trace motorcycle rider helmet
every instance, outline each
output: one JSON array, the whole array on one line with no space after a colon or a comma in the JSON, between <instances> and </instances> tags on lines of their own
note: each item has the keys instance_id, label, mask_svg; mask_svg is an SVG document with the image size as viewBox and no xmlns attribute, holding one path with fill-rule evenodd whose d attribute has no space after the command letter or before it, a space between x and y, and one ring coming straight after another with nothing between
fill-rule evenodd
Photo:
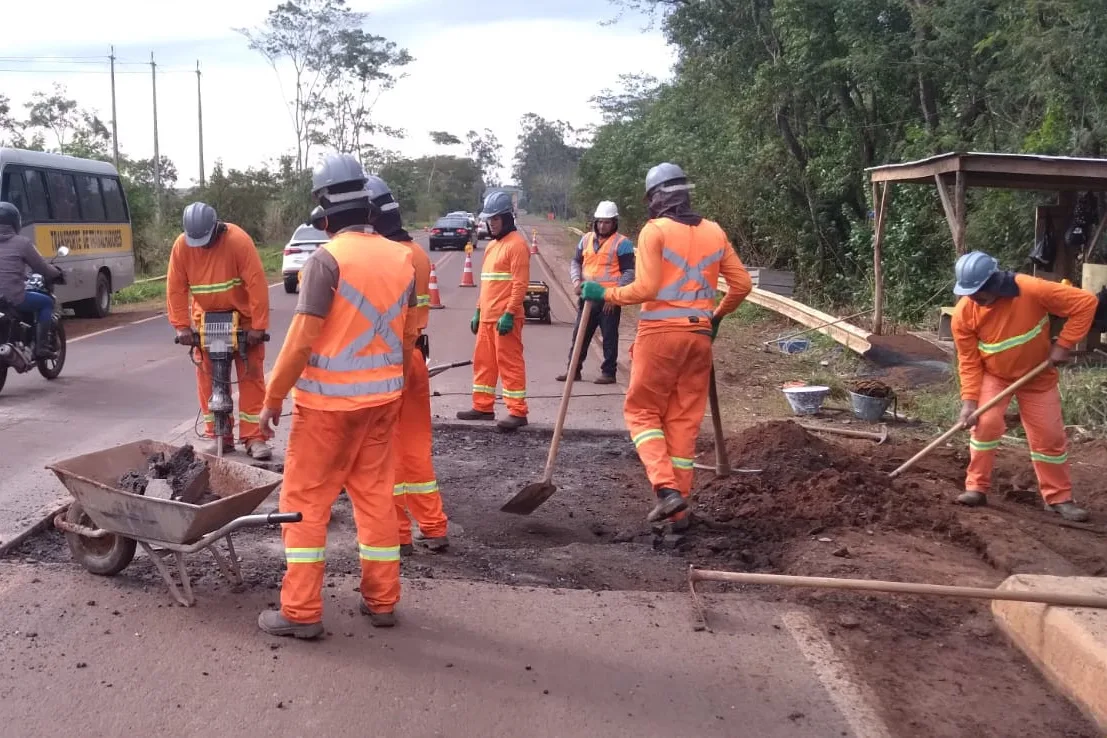
<instances>
[{"instance_id":1,"label":"motorcycle rider helmet","mask_svg":"<svg viewBox=\"0 0 1107 738\"><path fill-rule=\"evenodd\" d=\"M20 212L16 206L9 202L4 201L0 201L0 225L8 225L17 233L22 229L22 221Z\"/></svg>"}]
</instances>

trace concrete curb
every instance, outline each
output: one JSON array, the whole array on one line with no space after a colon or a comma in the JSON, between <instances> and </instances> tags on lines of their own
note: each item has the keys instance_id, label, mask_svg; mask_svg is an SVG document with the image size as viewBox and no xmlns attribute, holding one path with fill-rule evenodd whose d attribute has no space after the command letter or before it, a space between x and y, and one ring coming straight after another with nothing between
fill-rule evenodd
<instances>
[{"instance_id":1,"label":"concrete curb","mask_svg":"<svg viewBox=\"0 0 1107 738\"><path fill-rule=\"evenodd\" d=\"M992 601L992 612L1000 628L1028 657L1050 682L1072 701L1107 735L1107 635L1107 612L1088 608L1069 608L1022 602ZM1001 585L1000 589L1025 591L1044 590L1088 594L1107 595L1107 579L1091 577L1062 577L1038 575L1013 575Z\"/></svg>"}]
</instances>

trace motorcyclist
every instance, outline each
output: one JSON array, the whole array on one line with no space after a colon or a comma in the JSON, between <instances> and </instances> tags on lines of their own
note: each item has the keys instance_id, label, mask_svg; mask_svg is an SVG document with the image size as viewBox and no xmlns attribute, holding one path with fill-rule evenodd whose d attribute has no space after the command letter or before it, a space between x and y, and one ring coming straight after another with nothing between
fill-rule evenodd
<instances>
[{"instance_id":1,"label":"motorcyclist","mask_svg":"<svg viewBox=\"0 0 1107 738\"><path fill-rule=\"evenodd\" d=\"M50 295L25 290L25 282L28 268L48 280L58 282L63 281L63 273L61 269L49 263L39 254L31 240L21 235L22 220L19 210L12 203L0 201L0 299L18 311L35 315L35 359L51 358L51 331L54 303Z\"/></svg>"}]
</instances>

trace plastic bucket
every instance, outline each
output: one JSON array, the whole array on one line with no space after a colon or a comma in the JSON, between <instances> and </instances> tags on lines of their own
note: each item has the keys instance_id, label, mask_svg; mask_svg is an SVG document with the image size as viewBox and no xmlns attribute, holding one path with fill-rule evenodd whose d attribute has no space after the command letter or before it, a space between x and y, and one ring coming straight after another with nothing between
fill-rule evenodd
<instances>
[{"instance_id":1,"label":"plastic bucket","mask_svg":"<svg viewBox=\"0 0 1107 738\"><path fill-rule=\"evenodd\" d=\"M819 412L825 399L830 392L830 388L825 386L803 386L799 387L785 387L783 391L795 415L813 415Z\"/></svg>"},{"instance_id":2,"label":"plastic bucket","mask_svg":"<svg viewBox=\"0 0 1107 738\"><path fill-rule=\"evenodd\" d=\"M870 422L877 422L882 419L893 400L892 396L880 398L860 394L849 391L853 413L856 418Z\"/></svg>"}]
</instances>

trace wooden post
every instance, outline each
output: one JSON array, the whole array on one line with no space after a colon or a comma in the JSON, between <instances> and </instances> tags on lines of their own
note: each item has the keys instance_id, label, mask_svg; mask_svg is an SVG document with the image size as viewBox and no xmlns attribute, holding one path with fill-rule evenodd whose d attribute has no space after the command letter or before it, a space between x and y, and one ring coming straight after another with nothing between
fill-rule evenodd
<instances>
[{"instance_id":1,"label":"wooden post","mask_svg":"<svg viewBox=\"0 0 1107 738\"><path fill-rule=\"evenodd\" d=\"M966 251L965 235L966 229L966 185L963 172L957 170L955 181L955 195L956 227L954 238L958 256L964 255Z\"/></svg>"},{"instance_id":2,"label":"wooden post","mask_svg":"<svg viewBox=\"0 0 1107 738\"><path fill-rule=\"evenodd\" d=\"M885 219L889 187L889 183L872 183L872 190L873 207L875 220L873 241L874 261L873 331L874 335L881 335L883 326L884 289L882 261L882 245L885 227Z\"/></svg>"}]
</instances>

